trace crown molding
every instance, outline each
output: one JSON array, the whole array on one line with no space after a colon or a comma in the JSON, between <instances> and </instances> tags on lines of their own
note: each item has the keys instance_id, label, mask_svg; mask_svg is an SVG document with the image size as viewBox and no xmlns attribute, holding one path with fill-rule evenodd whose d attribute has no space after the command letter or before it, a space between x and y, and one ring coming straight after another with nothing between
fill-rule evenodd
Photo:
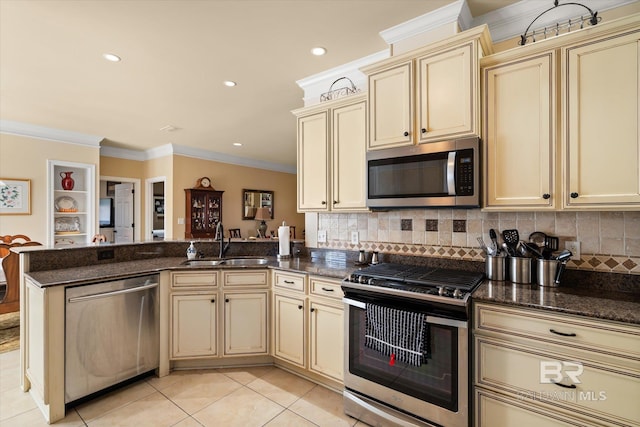
<instances>
[{"instance_id":1,"label":"crown molding","mask_svg":"<svg viewBox=\"0 0 640 427\"><path fill-rule=\"evenodd\" d=\"M100 143L105 137L84 134L76 132L57 129L41 126L20 122L5 120L0 120L0 133L11 134L20 136L79 145L100 148Z\"/></svg>"},{"instance_id":2,"label":"crown molding","mask_svg":"<svg viewBox=\"0 0 640 427\"><path fill-rule=\"evenodd\" d=\"M286 173L295 174L297 173L296 166L292 166L283 164L252 159L205 150L197 148L176 145L172 144L173 154L202 159L235 165Z\"/></svg>"},{"instance_id":3,"label":"crown molding","mask_svg":"<svg viewBox=\"0 0 640 427\"><path fill-rule=\"evenodd\" d=\"M442 7L426 14L422 15L380 32L380 36L390 45L400 41L435 29L447 24L454 22L460 23L460 16L466 6L468 14L467 19L471 16L465 0L458 0L458 1Z\"/></svg>"}]
</instances>

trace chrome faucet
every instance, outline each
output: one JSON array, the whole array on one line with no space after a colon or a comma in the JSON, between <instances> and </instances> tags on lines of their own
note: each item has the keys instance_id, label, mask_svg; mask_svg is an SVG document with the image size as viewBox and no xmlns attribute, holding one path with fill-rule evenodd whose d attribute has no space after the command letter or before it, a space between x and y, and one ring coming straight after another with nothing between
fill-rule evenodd
<instances>
[{"instance_id":1,"label":"chrome faucet","mask_svg":"<svg viewBox=\"0 0 640 427\"><path fill-rule=\"evenodd\" d=\"M231 237L229 237L229 241L225 246L224 241L224 228L221 222L218 222L216 226L216 231L214 240L218 240L218 238L220 242L219 251L219 258L223 258L225 253L226 253L229 248L231 241Z\"/></svg>"}]
</instances>

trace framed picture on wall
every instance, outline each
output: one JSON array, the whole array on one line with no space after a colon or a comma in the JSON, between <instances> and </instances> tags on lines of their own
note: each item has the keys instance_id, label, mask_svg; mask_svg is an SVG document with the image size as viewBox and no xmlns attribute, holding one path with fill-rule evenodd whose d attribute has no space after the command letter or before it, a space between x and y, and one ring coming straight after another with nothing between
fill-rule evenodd
<instances>
[{"instance_id":1,"label":"framed picture on wall","mask_svg":"<svg viewBox=\"0 0 640 427\"><path fill-rule=\"evenodd\" d=\"M4 178L0 178L0 214L18 214L31 215L31 210L30 179Z\"/></svg>"},{"instance_id":2,"label":"framed picture on wall","mask_svg":"<svg viewBox=\"0 0 640 427\"><path fill-rule=\"evenodd\" d=\"M164 198L160 197L154 197L154 208L155 212L159 217L164 216Z\"/></svg>"}]
</instances>

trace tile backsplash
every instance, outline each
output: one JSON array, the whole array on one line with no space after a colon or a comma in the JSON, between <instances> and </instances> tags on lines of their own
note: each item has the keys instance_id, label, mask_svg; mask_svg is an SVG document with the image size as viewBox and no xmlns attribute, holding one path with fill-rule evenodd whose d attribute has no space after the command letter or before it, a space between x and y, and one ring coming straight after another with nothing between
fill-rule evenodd
<instances>
[{"instance_id":1,"label":"tile backsplash","mask_svg":"<svg viewBox=\"0 0 640 427\"><path fill-rule=\"evenodd\" d=\"M528 240L528 236L536 230L560 238L559 248L563 250L565 241L578 241L580 245L581 259L572 258L567 267L583 270L640 274L640 212L483 212L479 209L460 210L456 209L413 209L384 212L341 214L318 214L318 229L327 231L327 242L318 244L319 248L377 250L384 253L415 255L482 261L484 257L476 237L481 237L489 244L489 230L493 227L498 233L506 229L518 229L521 240ZM351 244L351 231L359 231L359 245Z\"/></svg>"}]
</instances>

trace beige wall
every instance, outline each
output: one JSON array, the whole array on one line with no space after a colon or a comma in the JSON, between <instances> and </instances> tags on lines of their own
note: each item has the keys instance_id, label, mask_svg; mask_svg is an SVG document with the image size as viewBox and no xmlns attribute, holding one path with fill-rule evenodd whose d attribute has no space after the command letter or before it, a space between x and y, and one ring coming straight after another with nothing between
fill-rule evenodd
<instances>
[{"instance_id":1,"label":"beige wall","mask_svg":"<svg viewBox=\"0 0 640 427\"><path fill-rule=\"evenodd\" d=\"M99 147L91 147L0 133L0 178L18 178L31 180L31 215L0 215L0 235L26 234L32 240L47 244L47 191L48 187L47 170L47 160L56 160L92 164L96 166L96 173L99 177ZM98 187L96 178L96 192Z\"/></svg>"},{"instance_id":2,"label":"beige wall","mask_svg":"<svg viewBox=\"0 0 640 427\"><path fill-rule=\"evenodd\" d=\"M296 226L296 238L302 238L302 231L304 227L304 215L296 212L296 175L287 173L252 168L181 156L174 156L173 169L173 200L174 238L184 238L184 224L177 225L177 218L185 218L185 196L184 189L194 187L199 178L206 176L211 179L213 187L217 190L224 191L223 198L223 224L225 229L234 228L240 228L243 237L255 236L257 223L253 220L242 220L242 189L249 189L274 191L274 221L267 221L268 231L275 230L284 220L289 225Z\"/></svg>"}]
</instances>

